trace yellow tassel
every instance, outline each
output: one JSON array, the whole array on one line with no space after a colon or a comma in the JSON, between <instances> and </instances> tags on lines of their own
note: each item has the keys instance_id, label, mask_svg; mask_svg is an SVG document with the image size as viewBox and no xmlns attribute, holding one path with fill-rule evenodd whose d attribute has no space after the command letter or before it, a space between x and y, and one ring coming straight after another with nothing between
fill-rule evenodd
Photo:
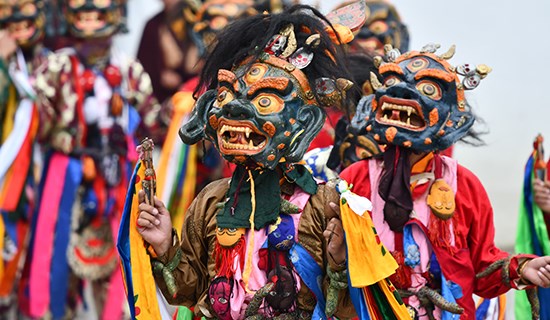
<instances>
[{"instance_id":1,"label":"yellow tassel","mask_svg":"<svg viewBox=\"0 0 550 320\"><path fill-rule=\"evenodd\" d=\"M250 275L252 271L252 263L253 265L252 259L254 248L254 243L255 233L254 226L255 228L254 221L255 211L256 207L255 196L255 187L253 178L252 174L250 170L248 170L251 187L251 213L249 218L250 226L250 234L248 246L247 251L247 256L245 264L245 269L243 273L243 280L245 284L245 290L249 293L253 293L254 291L249 289L249 281Z\"/></svg>"},{"instance_id":2,"label":"yellow tassel","mask_svg":"<svg viewBox=\"0 0 550 320\"><path fill-rule=\"evenodd\" d=\"M9 136L13 129L15 113L17 108L17 99L16 101L17 95L14 86L9 86L9 94L5 113L4 120L2 136L2 143L4 143L8 136Z\"/></svg>"}]
</instances>

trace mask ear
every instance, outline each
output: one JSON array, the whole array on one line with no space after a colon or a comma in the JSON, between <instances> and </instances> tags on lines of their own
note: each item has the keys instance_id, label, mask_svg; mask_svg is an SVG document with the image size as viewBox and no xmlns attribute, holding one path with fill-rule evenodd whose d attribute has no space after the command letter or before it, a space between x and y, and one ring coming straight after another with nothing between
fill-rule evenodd
<instances>
[{"instance_id":1,"label":"mask ear","mask_svg":"<svg viewBox=\"0 0 550 320\"><path fill-rule=\"evenodd\" d=\"M213 89L208 91L202 95L197 101L192 111L188 121L180 128L179 133L180 137L184 143L191 145L196 143L205 137L205 128L207 119L206 119L209 109L212 105L216 96L216 90Z\"/></svg>"},{"instance_id":2,"label":"mask ear","mask_svg":"<svg viewBox=\"0 0 550 320\"><path fill-rule=\"evenodd\" d=\"M300 108L297 117L297 122L300 123L304 131L294 139L291 144L289 154L284 158L289 162L296 162L300 161L307 150L312 141L320 131L324 124L326 116L321 107L314 105L305 105Z\"/></svg>"}]
</instances>

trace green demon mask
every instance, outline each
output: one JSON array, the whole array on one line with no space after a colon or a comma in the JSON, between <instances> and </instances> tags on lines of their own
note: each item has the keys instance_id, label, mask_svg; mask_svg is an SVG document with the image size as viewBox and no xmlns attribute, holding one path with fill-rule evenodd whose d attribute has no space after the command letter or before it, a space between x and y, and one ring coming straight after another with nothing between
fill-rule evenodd
<instances>
[{"instance_id":1,"label":"green demon mask","mask_svg":"<svg viewBox=\"0 0 550 320\"><path fill-rule=\"evenodd\" d=\"M325 118L324 112L318 105L304 73L288 61L264 53L259 61L250 65L246 63L232 71L220 70L218 74L218 89L209 91L198 100L191 119L181 130L180 134L184 142L192 144L204 137L213 142L221 154L229 161L249 167L275 168L280 161L296 162L300 160L311 142L323 125Z\"/></svg>"}]
</instances>

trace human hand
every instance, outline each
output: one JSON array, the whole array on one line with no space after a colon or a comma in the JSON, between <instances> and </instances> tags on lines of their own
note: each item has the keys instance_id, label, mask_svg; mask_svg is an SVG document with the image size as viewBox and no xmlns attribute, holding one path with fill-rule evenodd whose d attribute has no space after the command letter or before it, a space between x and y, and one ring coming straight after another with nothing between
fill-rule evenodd
<instances>
[{"instance_id":1,"label":"human hand","mask_svg":"<svg viewBox=\"0 0 550 320\"><path fill-rule=\"evenodd\" d=\"M7 60L14 54L17 48L17 44L15 40L10 36L8 32L4 30L0 30L0 58Z\"/></svg>"},{"instance_id":2,"label":"human hand","mask_svg":"<svg viewBox=\"0 0 550 320\"><path fill-rule=\"evenodd\" d=\"M548 182L544 182L537 178L533 183L534 202L538 205L545 214L550 214L550 185Z\"/></svg>"},{"instance_id":3,"label":"human hand","mask_svg":"<svg viewBox=\"0 0 550 320\"><path fill-rule=\"evenodd\" d=\"M343 226L341 220L335 217L330 219L325 231L323 233L327 243L327 251L329 259L329 262L333 268L341 267L345 263L346 259L345 241L344 234ZM339 213L339 206L331 201L330 205L331 209Z\"/></svg>"},{"instance_id":4,"label":"human hand","mask_svg":"<svg viewBox=\"0 0 550 320\"><path fill-rule=\"evenodd\" d=\"M138 231L142 236L144 240L152 246L158 256L164 255L168 250L172 244L172 224L170 214L162 201L155 197L155 207L152 206L145 203L145 192L141 189L138 194L139 208L140 212L137 221L137 227Z\"/></svg>"},{"instance_id":5,"label":"human hand","mask_svg":"<svg viewBox=\"0 0 550 320\"><path fill-rule=\"evenodd\" d=\"M535 285L546 288L550 287L550 256L544 256L535 258L527 262L520 275L522 279L526 280Z\"/></svg>"}]
</instances>

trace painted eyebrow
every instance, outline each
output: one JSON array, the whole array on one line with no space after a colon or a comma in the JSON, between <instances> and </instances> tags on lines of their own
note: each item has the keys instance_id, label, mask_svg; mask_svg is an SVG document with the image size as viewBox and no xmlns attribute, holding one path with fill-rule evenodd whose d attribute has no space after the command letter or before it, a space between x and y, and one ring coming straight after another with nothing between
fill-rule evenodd
<instances>
[{"instance_id":1,"label":"painted eyebrow","mask_svg":"<svg viewBox=\"0 0 550 320\"><path fill-rule=\"evenodd\" d=\"M452 82L455 80L454 76L450 73L445 72L441 70L435 69L425 69L420 71L414 76L415 80L418 80L425 77L437 78L446 82Z\"/></svg>"},{"instance_id":2,"label":"painted eyebrow","mask_svg":"<svg viewBox=\"0 0 550 320\"><path fill-rule=\"evenodd\" d=\"M247 93L248 97L254 95L258 90L263 89L273 89L282 93L286 91L290 83L290 79L283 77L267 77L260 80L251 85Z\"/></svg>"},{"instance_id":3,"label":"painted eyebrow","mask_svg":"<svg viewBox=\"0 0 550 320\"><path fill-rule=\"evenodd\" d=\"M237 80L237 76L232 72L228 70L222 69L221 68L218 72L218 82L220 86L224 86L229 88L233 87L232 89L236 92L239 88L239 84Z\"/></svg>"},{"instance_id":4,"label":"painted eyebrow","mask_svg":"<svg viewBox=\"0 0 550 320\"><path fill-rule=\"evenodd\" d=\"M403 71L397 64L393 63L388 63L381 65L378 70L380 74L388 73L389 72L393 72L402 75L405 73Z\"/></svg>"}]
</instances>

